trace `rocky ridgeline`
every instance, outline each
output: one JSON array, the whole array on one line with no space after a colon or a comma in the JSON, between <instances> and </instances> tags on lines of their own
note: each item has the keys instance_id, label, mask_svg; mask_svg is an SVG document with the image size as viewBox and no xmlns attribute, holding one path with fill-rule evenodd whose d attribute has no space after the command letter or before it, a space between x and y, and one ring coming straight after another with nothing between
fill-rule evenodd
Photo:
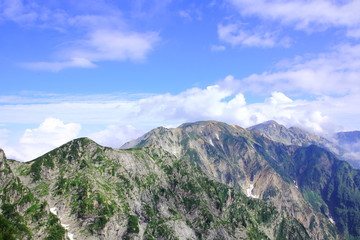
<instances>
[{"instance_id":1,"label":"rocky ridgeline","mask_svg":"<svg viewBox=\"0 0 360 240\"><path fill-rule=\"evenodd\" d=\"M122 149L114 149L100 146L88 138L76 139L30 162L24 163L8 160L0 151L0 182L4 188L0 190L0 217L1 223L0 237L11 239L190 239L342 239L355 239L360 236L359 205L360 173L325 149L311 145L301 146L291 141L286 144L257 131L212 121L184 124L175 129L157 128L140 138L124 145Z\"/></svg>"}]
</instances>

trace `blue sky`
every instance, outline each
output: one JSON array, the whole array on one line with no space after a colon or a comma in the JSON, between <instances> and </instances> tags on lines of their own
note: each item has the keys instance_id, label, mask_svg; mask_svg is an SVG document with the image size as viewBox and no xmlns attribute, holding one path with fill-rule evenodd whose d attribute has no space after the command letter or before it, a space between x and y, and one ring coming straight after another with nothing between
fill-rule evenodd
<instances>
[{"instance_id":1,"label":"blue sky","mask_svg":"<svg viewBox=\"0 0 360 240\"><path fill-rule=\"evenodd\" d=\"M320 0L316 1L298 0L225 0L203 1L168 0L100 1L87 0L78 2L67 0L32 1L20 0L0 0L0 145L9 157L21 160L29 160L76 137L89 136L101 144L117 147L155 127L161 126L174 127L184 122L203 120L218 120L246 127L271 119L275 120L287 126L300 126L308 130L327 136L336 131L359 129L360 103L359 85L360 73L360 2L347 0Z\"/></svg>"}]
</instances>

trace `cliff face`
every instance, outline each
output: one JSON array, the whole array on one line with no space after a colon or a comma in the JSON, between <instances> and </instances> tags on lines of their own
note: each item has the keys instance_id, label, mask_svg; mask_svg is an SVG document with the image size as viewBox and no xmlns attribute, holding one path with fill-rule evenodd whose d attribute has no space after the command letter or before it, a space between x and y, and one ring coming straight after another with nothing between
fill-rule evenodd
<instances>
[{"instance_id":1,"label":"cliff face","mask_svg":"<svg viewBox=\"0 0 360 240\"><path fill-rule=\"evenodd\" d=\"M66 144L31 162L26 163L10 162L11 167L21 183L25 185L33 195L47 206L48 214L57 219L66 230L62 233L71 239L233 239L288 239L294 236L298 239L311 239L302 224L284 211L280 211L271 205L259 200L248 198L239 191L211 179L185 159L180 158L155 146L140 149L118 150L102 147L89 139L77 139ZM28 211L28 206L23 210Z\"/></svg>"}]
</instances>

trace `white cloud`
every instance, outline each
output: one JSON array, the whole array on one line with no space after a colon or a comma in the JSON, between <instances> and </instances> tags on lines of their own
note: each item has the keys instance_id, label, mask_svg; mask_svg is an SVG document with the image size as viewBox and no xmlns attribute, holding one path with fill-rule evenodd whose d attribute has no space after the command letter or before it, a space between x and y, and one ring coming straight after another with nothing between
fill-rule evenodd
<instances>
[{"instance_id":1,"label":"white cloud","mask_svg":"<svg viewBox=\"0 0 360 240\"><path fill-rule=\"evenodd\" d=\"M59 31L63 31L70 17L67 12L61 9L50 9L45 6L44 2L38 3L35 1L13 0L4 0L0 2L0 21L11 21L21 25L24 25L28 27L44 28L53 29Z\"/></svg>"},{"instance_id":2,"label":"white cloud","mask_svg":"<svg viewBox=\"0 0 360 240\"><path fill-rule=\"evenodd\" d=\"M5 104L0 105L1 118L0 125L31 124L37 124L49 116L68 122L75 122L83 124L100 126L102 130L88 135L93 137L103 145L119 146L125 141L133 137L137 137L139 133L161 125L170 126L175 126L184 122L213 119L239 125L245 127L272 119L289 126L296 125L321 134L330 134L334 131L339 130L341 126L351 129L359 129L358 120L360 116L360 83L360 45L343 45L335 46L331 52L301 57L279 63L278 68L271 72L258 73L237 81L232 75L217 84L203 88L194 88L175 94L141 95L134 97L126 95L115 95L66 96L46 94L22 97L14 96L1 96L0 101ZM33 130L25 134L22 139L21 146L10 143L13 148L12 155L22 159L29 159L29 153L35 155L31 144L26 139L38 132L43 133L45 128L39 127L38 131ZM247 103L245 97L247 93L261 93L269 98L263 100L259 100L255 103ZM113 54L113 58L120 58L122 52ZM97 52L106 52L111 51L106 47ZM35 143L41 150L45 144ZM99 60L96 54L87 57ZM1 143L10 146L8 140ZM94 41L105 43L107 40ZM40 133L38 139L42 138Z\"/></svg>"},{"instance_id":3,"label":"white cloud","mask_svg":"<svg viewBox=\"0 0 360 240\"><path fill-rule=\"evenodd\" d=\"M92 126L104 130L88 131L86 135L104 145L115 147L119 147L126 141L137 137L146 131L159 126L175 126L185 122L204 120L216 120L247 127L268 120L273 119L288 126L298 126L322 134L330 134L340 129L340 125L357 128L359 123L355 120L360 117L360 109L355 106L360 106L360 95L351 95L340 97L320 97L310 100L293 99L283 92L277 91L272 92L268 98L254 103L247 103L244 95L236 88L231 88L232 83L236 84L235 80L228 77L221 83L203 89L197 88L192 88L178 94L163 94L142 97L139 99L115 100L110 97L106 101L101 95L101 103L97 103L96 96L82 96L79 101L74 98L70 102L66 102L18 105L0 105L2 116L0 123L8 126L20 124L38 123L51 114L56 118L47 119L37 128L25 130L18 143L4 142L7 155L23 160L29 160L79 135L80 125L72 123L65 124L58 119L68 122L76 122L86 126L88 130ZM93 97L93 101L86 103L81 100Z\"/></svg>"},{"instance_id":4,"label":"white cloud","mask_svg":"<svg viewBox=\"0 0 360 240\"><path fill-rule=\"evenodd\" d=\"M319 0L315 1L299 0L290 1L284 0L260 0L256 1L250 0L227 0L238 8L241 14L246 15L253 15L258 16L267 20L275 20L287 25L293 25L298 29L303 29L308 31L312 31L320 29L325 29L329 27L343 27L351 29L355 27L358 28L360 23L360 15L358 14L360 10L360 1L345 1L341 3L337 1L327 0Z\"/></svg>"},{"instance_id":5,"label":"white cloud","mask_svg":"<svg viewBox=\"0 0 360 240\"><path fill-rule=\"evenodd\" d=\"M50 115L67 122L76 122L84 124L108 126L109 125L125 126L130 123L138 129L147 130L160 125L176 125L184 122L213 119L247 126L271 119L290 125L298 125L315 131L324 133L339 129L339 125L352 129L359 128L357 120L360 116L360 97L359 93L360 89L360 45L338 45L331 52L301 57L279 64L277 70L252 75L243 79L237 80L230 75L217 84L206 88L192 88L178 94L162 94L146 96L138 96L134 98L124 95L117 97L113 95L106 96L100 95L71 97L63 96L42 96L17 100L18 104L4 105L8 102L13 103L14 96L1 96L5 104L0 105L1 118L0 124L20 124L39 123ZM267 100L247 103L245 97L248 92L252 94L261 93L265 96L270 96ZM297 100L289 96L297 96Z\"/></svg>"},{"instance_id":6,"label":"white cloud","mask_svg":"<svg viewBox=\"0 0 360 240\"><path fill-rule=\"evenodd\" d=\"M30 8L29 8L23 4L22 0L4 0L0 5L0 17L7 20L11 20L17 22L31 22L37 19L38 18L38 14Z\"/></svg>"},{"instance_id":7,"label":"white cloud","mask_svg":"<svg viewBox=\"0 0 360 240\"><path fill-rule=\"evenodd\" d=\"M145 132L144 130L138 129L130 125L108 125L107 128L101 131L94 133L90 134L89 137L98 143L102 145L117 148L121 147L123 144L129 141L137 138L144 134Z\"/></svg>"},{"instance_id":8,"label":"white cloud","mask_svg":"<svg viewBox=\"0 0 360 240\"><path fill-rule=\"evenodd\" d=\"M360 38L360 28L352 28L354 29L349 29L347 32L347 36L353 38Z\"/></svg>"},{"instance_id":9,"label":"white cloud","mask_svg":"<svg viewBox=\"0 0 360 240\"><path fill-rule=\"evenodd\" d=\"M26 129L24 134L20 140L20 143L29 144L47 144L51 145L56 146L63 144L77 136L81 128L80 124L72 123L64 124L61 120L54 118L48 118L43 121L38 128L32 129Z\"/></svg>"},{"instance_id":10,"label":"white cloud","mask_svg":"<svg viewBox=\"0 0 360 240\"><path fill-rule=\"evenodd\" d=\"M33 159L77 137L79 133L81 128L81 124L72 123L64 124L61 120L53 118L47 118L40 124L38 128L30 129L26 129L20 139L18 143L6 143L4 149L8 157L23 161L28 161Z\"/></svg>"},{"instance_id":11,"label":"white cloud","mask_svg":"<svg viewBox=\"0 0 360 240\"><path fill-rule=\"evenodd\" d=\"M75 42L73 45L68 46L58 53L59 57L60 58L68 57L69 60L53 62L31 62L22 64L24 67L35 70L40 70L59 71L68 68L91 68L96 67L96 62L103 61L123 61L127 60L136 61L140 61L145 59L147 54L152 50L154 45L159 39L158 33L153 32L145 33L129 32L125 32L118 30L96 30L90 33L88 39Z\"/></svg>"},{"instance_id":12,"label":"white cloud","mask_svg":"<svg viewBox=\"0 0 360 240\"><path fill-rule=\"evenodd\" d=\"M220 40L224 42L228 43L234 46L239 45L251 47L264 47L266 48L278 46L289 47L290 45L290 40L286 38L282 39L279 39L276 33L260 30L262 29L255 29L250 31L244 29L244 24L237 24L231 23L233 24L225 24L227 25L219 24L218 27L218 35Z\"/></svg>"},{"instance_id":13,"label":"white cloud","mask_svg":"<svg viewBox=\"0 0 360 240\"><path fill-rule=\"evenodd\" d=\"M152 50L153 46L159 39L158 34L154 32L146 33L126 32L115 30L97 30L90 33L89 39L80 42L79 46L72 47L64 52L70 56L76 56L94 61L113 60L115 61L130 60L136 61L144 59L149 51Z\"/></svg>"},{"instance_id":14,"label":"white cloud","mask_svg":"<svg viewBox=\"0 0 360 240\"><path fill-rule=\"evenodd\" d=\"M255 74L238 81L232 81L243 91L248 91L256 93L268 93L273 91L292 92L303 94L330 95L344 95L358 92L360 89L359 78L360 80L360 45L338 45L332 52L320 54L307 58L296 58L288 63L281 65L281 68L271 72L264 72L260 74Z\"/></svg>"},{"instance_id":15,"label":"white cloud","mask_svg":"<svg viewBox=\"0 0 360 240\"><path fill-rule=\"evenodd\" d=\"M60 44L53 56L54 61L46 61L28 62L21 65L27 68L37 70L60 71L66 68L90 68L95 67L97 62L104 61L140 61L144 60L160 38L158 32L150 31L137 31L130 28L119 9L105 2L89 4L97 6L88 7L83 4L80 12L72 11L74 12L66 11L60 8L49 7L45 4L38 4L36 1L30 2L19 0L11 1L7 0L2 4L0 4L0 20L11 21L30 27L55 29L61 33L74 33L77 37L65 43Z\"/></svg>"},{"instance_id":16,"label":"white cloud","mask_svg":"<svg viewBox=\"0 0 360 240\"><path fill-rule=\"evenodd\" d=\"M290 103L294 101L288 97L283 93L279 92L273 92L271 97L268 99L270 103L274 105L284 103Z\"/></svg>"},{"instance_id":17,"label":"white cloud","mask_svg":"<svg viewBox=\"0 0 360 240\"><path fill-rule=\"evenodd\" d=\"M58 62L36 62L20 64L27 68L35 70L46 70L56 72L62 70L66 68L93 68L97 66L86 58L72 58L72 59L68 61Z\"/></svg>"},{"instance_id":18,"label":"white cloud","mask_svg":"<svg viewBox=\"0 0 360 240\"><path fill-rule=\"evenodd\" d=\"M312 102L293 100L281 92L273 92L270 98L261 103L247 104L244 95L235 88L231 89L229 85L219 83L219 85L214 85L203 89L197 88L193 88L175 95L169 94L156 95L132 100L112 100L99 103L95 101L86 103L74 99L70 102L48 103L49 104L4 105L0 106L2 116L0 123L9 124L14 124L35 123L40 121L51 113L55 117L68 122L78 122L82 124L121 125L126 125L130 123L140 129L146 129L162 125L173 125L188 121L192 121L213 119L246 125L257 123L261 121L276 118L281 115L286 118L289 118L298 111L302 112L301 117L307 118L309 113L314 111L321 104L326 104L333 105L337 102L337 108L345 109L339 103L338 98L334 99L320 99ZM360 114L356 111L353 111L354 114Z\"/></svg>"}]
</instances>

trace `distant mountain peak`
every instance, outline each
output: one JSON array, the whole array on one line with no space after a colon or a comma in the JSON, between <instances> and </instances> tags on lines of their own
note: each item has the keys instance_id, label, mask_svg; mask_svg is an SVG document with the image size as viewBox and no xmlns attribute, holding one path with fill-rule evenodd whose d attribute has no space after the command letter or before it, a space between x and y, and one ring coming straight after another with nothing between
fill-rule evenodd
<instances>
[{"instance_id":1,"label":"distant mountain peak","mask_svg":"<svg viewBox=\"0 0 360 240\"><path fill-rule=\"evenodd\" d=\"M273 120L258 124L248 128L247 129L251 131L259 133L267 137L273 141L279 142L287 145L308 146L314 144L323 147L336 149L335 148L332 143L326 139L320 136L313 134L302 129L297 127L292 127L288 128L280 124Z\"/></svg>"},{"instance_id":2,"label":"distant mountain peak","mask_svg":"<svg viewBox=\"0 0 360 240\"><path fill-rule=\"evenodd\" d=\"M234 128L232 127L239 128L241 127L234 125L230 125L226 123L218 121L212 120L208 120L210 121L201 121L186 123L182 124L177 128L184 129L190 127L194 128L199 127L215 127L222 128L220 127L226 128L230 128L228 127Z\"/></svg>"},{"instance_id":3,"label":"distant mountain peak","mask_svg":"<svg viewBox=\"0 0 360 240\"><path fill-rule=\"evenodd\" d=\"M286 128L286 127L280 124L274 120L269 120L262 123L258 124L257 124L248 128L250 130L255 130L271 128Z\"/></svg>"}]
</instances>

